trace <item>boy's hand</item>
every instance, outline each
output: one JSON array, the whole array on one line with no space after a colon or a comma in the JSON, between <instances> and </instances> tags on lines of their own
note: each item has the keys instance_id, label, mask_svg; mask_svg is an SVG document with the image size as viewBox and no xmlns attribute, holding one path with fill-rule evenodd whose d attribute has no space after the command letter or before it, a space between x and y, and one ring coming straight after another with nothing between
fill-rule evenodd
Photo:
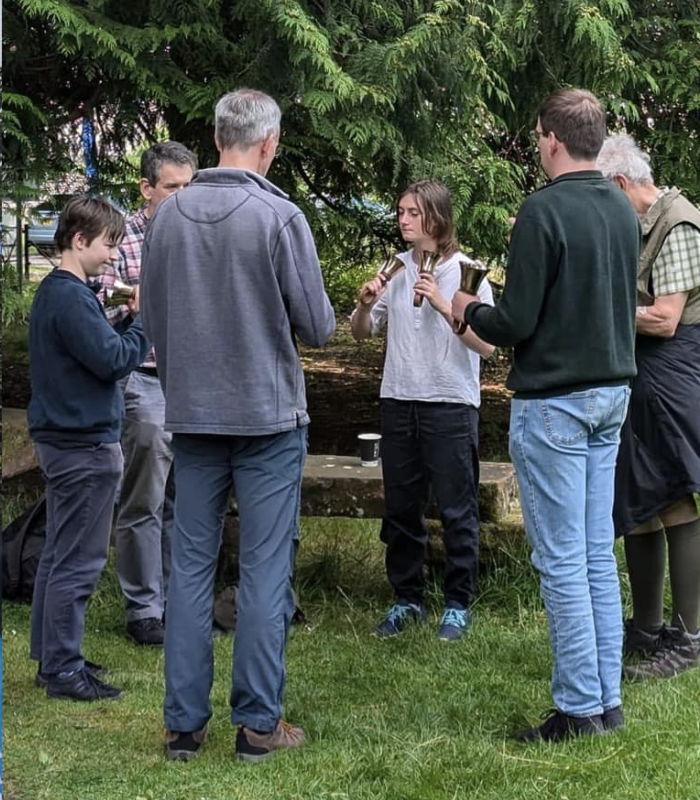
<instances>
[{"instance_id":1,"label":"boy's hand","mask_svg":"<svg viewBox=\"0 0 700 800\"><path fill-rule=\"evenodd\" d=\"M127 302L127 305L131 314L134 315L138 314L140 309L140 287L135 285L134 290L132 295Z\"/></svg>"}]
</instances>

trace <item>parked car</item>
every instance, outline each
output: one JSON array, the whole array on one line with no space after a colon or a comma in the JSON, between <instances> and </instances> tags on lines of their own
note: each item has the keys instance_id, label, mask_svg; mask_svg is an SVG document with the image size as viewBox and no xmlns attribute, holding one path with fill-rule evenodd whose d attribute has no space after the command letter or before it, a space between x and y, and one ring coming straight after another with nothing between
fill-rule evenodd
<instances>
[{"instance_id":1,"label":"parked car","mask_svg":"<svg viewBox=\"0 0 700 800\"><path fill-rule=\"evenodd\" d=\"M29 220L26 226L26 239L27 245L34 245L39 251L43 250L48 251L55 247L54 236L57 226L58 218L62 209L71 197L76 195L53 195L51 198L33 207L29 212ZM101 196L123 214L127 213L124 208L110 196Z\"/></svg>"}]
</instances>

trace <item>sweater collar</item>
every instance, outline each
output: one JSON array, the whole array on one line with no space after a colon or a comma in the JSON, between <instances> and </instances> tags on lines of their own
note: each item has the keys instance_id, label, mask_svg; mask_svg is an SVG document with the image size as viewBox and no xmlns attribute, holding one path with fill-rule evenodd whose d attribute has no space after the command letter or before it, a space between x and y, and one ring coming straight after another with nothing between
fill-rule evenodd
<instances>
[{"instance_id":1,"label":"sweater collar","mask_svg":"<svg viewBox=\"0 0 700 800\"><path fill-rule=\"evenodd\" d=\"M603 179L602 171L596 170L582 170L584 171L579 171L563 173L553 180L547 185L551 185L567 181L599 179Z\"/></svg>"},{"instance_id":2,"label":"sweater collar","mask_svg":"<svg viewBox=\"0 0 700 800\"><path fill-rule=\"evenodd\" d=\"M65 280L72 280L86 287L96 294L103 288L99 278L91 279L84 281L72 272L66 269L55 267L50 274L54 279Z\"/></svg>"},{"instance_id":3,"label":"sweater collar","mask_svg":"<svg viewBox=\"0 0 700 800\"><path fill-rule=\"evenodd\" d=\"M216 167L198 170L191 185L197 184L202 185L226 185L237 184L241 185L254 184L266 191L286 199L288 195L275 185L259 174L247 170L224 167Z\"/></svg>"}]
</instances>

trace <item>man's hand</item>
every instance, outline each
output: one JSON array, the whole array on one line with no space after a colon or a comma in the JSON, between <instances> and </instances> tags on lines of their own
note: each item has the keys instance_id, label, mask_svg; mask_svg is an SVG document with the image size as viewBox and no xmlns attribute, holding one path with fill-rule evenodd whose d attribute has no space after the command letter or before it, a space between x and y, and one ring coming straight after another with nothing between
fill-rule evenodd
<instances>
[{"instance_id":1,"label":"man's hand","mask_svg":"<svg viewBox=\"0 0 700 800\"><path fill-rule=\"evenodd\" d=\"M135 285L134 290L132 295L127 302L127 305L131 314L135 315L139 312L140 308L140 287Z\"/></svg>"},{"instance_id":2,"label":"man's hand","mask_svg":"<svg viewBox=\"0 0 700 800\"><path fill-rule=\"evenodd\" d=\"M414 285L414 292L420 296L426 298L432 307L447 317L450 312L449 303L446 298L442 295L432 274L424 273L420 273L418 281Z\"/></svg>"},{"instance_id":3,"label":"man's hand","mask_svg":"<svg viewBox=\"0 0 700 800\"><path fill-rule=\"evenodd\" d=\"M465 311L468 305L475 302L479 302L477 295L469 294L461 290L458 290L453 297L451 311L453 319L463 323L464 319Z\"/></svg>"}]
</instances>

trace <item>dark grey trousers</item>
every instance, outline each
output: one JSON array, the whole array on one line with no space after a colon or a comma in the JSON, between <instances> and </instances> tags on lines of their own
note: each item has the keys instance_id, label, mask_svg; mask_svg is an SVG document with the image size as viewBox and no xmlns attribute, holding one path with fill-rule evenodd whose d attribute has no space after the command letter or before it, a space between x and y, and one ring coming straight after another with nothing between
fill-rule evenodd
<instances>
[{"instance_id":1,"label":"dark grey trousers","mask_svg":"<svg viewBox=\"0 0 700 800\"><path fill-rule=\"evenodd\" d=\"M37 457L47 483L47 518L46 541L37 572L33 596L30 657L40 662L44 673L60 673L82 668L81 646L84 632L86 604L98 581L107 558L114 501L123 463L120 443L36 442Z\"/></svg>"}]
</instances>

